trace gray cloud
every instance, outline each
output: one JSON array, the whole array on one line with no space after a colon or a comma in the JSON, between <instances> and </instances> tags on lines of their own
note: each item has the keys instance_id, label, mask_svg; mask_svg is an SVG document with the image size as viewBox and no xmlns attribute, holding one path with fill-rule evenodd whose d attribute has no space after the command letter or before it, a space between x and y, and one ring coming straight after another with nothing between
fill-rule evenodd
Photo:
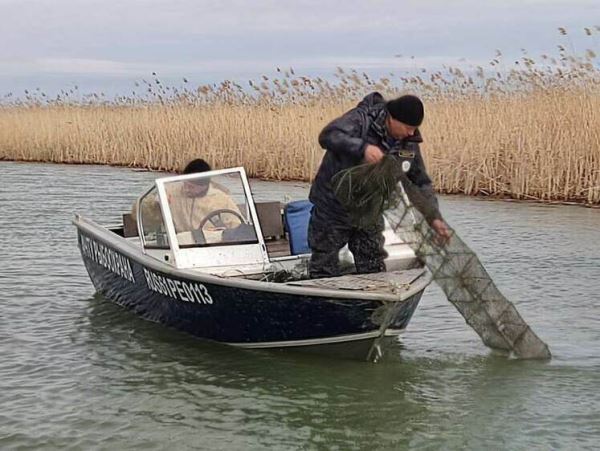
<instances>
[{"instance_id":1,"label":"gray cloud","mask_svg":"<svg viewBox=\"0 0 600 451\"><path fill-rule=\"evenodd\" d=\"M493 57L494 48L499 48L514 56L522 46L534 52L552 50L562 40L579 49L600 44L583 36L582 27L595 25L590 18L600 16L600 3L596 0L520 0L496 1L456 0L452 2L437 0L347 0L254 1L229 0L0 0L0 12L3 22L0 32L0 91L5 90L18 74L43 79L44 74L92 74L117 77L131 77L152 71L185 75L191 73L250 73L287 64L322 70L351 62L359 68L405 67L392 55L414 56L429 66L455 61L460 57L478 61ZM574 31L566 38L558 36L557 26L566 26Z\"/></svg>"}]
</instances>

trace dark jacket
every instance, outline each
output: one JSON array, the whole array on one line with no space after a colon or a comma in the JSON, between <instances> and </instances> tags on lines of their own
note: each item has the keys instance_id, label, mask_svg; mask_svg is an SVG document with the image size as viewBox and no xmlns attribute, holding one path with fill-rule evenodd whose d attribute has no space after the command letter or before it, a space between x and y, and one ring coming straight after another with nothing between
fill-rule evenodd
<instances>
[{"instance_id":1,"label":"dark jacket","mask_svg":"<svg viewBox=\"0 0 600 451\"><path fill-rule=\"evenodd\" d=\"M408 178L419 190L431 206L427 219L430 223L435 217L441 218L437 205L437 200L431 185L431 180L427 174L419 145L423 141L418 129L413 136L400 140L396 140L387 134L385 123L388 114L385 108L385 101L381 94L375 92L366 96L357 106L331 122L323 129L319 136L319 143L326 151L311 188L309 198L322 212L337 216L347 214L335 195L331 182L332 177L340 171L362 163L367 144L377 145L384 153L397 154L399 159L410 161L410 168L406 174Z\"/></svg>"}]
</instances>

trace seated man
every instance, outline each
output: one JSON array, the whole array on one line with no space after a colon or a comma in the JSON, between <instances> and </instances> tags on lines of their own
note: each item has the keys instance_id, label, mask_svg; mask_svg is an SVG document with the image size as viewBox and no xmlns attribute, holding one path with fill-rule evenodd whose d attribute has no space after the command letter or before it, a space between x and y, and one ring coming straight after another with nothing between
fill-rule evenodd
<instances>
[{"instance_id":1,"label":"seated man","mask_svg":"<svg viewBox=\"0 0 600 451\"><path fill-rule=\"evenodd\" d=\"M236 204L223 188L212 182L207 178L178 182L173 182L165 187L176 233L183 234L187 232L191 233L194 238L192 243L180 243L182 244L205 243L216 243L222 241L223 230L237 228L242 224L243 218Z\"/></svg>"},{"instance_id":2,"label":"seated man","mask_svg":"<svg viewBox=\"0 0 600 451\"><path fill-rule=\"evenodd\" d=\"M223 238L223 232L228 229L236 229L245 221L236 204L223 187L216 183L211 182L209 178L171 182L165 185L169 206L180 245L199 244L222 242ZM150 221L162 225L162 215L156 194L151 199L147 199L143 202L142 209L144 217L144 229L147 225L146 222ZM202 173L211 170L210 164L201 159L196 159L187 164L182 174ZM137 201L133 209L132 214L135 218Z\"/></svg>"}]
</instances>

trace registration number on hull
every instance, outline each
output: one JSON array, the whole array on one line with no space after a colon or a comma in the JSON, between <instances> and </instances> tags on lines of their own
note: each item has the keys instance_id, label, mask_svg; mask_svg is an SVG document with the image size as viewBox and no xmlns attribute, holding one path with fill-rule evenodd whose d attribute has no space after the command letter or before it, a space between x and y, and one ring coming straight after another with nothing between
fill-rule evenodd
<instances>
[{"instance_id":1,"label":"registration number on hull","mask_svg":"<svg viewBox=\"0 0 600 451\"><path fill-rule=\"evenodd\" d=\"M156 273L145 268L144 267L143 271L149 289L156 292L180 301L201 304L213 304L213 300L207 289L203 284L195 282L177 280Z\"/></svg>"}]
</instances>

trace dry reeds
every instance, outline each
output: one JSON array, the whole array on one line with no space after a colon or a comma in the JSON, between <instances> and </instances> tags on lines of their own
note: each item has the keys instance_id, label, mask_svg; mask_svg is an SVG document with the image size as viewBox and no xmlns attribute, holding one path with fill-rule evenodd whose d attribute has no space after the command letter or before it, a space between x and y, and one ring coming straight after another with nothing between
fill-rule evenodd
<instances>
[{"instance_id":1,"label":"dry reeds","mask_svg":"<svg viewBox=\"0 0 600 451\"><path fill-rule=\"evenodd\" d=\"M278 78L250 82L245 88L231 81L191 89L185 79L182 88L165 87L157 77L140 83L130 96L107 100L101 95L79 96L75 89L49 100L41 91L28 92L20 101L6 95L0 109L0 159L77 163L95 163L177 170L192 158L203 157L217 167L245 166L250 175L261 178L309 180L314 175L323 151L318 147L317 135L326 123L352 106L366 92L377 90L391 97L405 91L419 93L426 101L426 120L422 130L425 140L423 149L435 187L441 192L505 196L520 199L571 201L600 204L600 73L596 55L591 49L579 56L569 53L560 45L557 58L542 55L539 63L525 54L507 70L499 51L487 69L479 67L466 71L456 68L404 77L394 76L373 80L366 74L338 69L335 81L298 76L291 70L281 71ZM596 36L600 29L586 29L586 34Z\"/></svg>"}]
</instances>

